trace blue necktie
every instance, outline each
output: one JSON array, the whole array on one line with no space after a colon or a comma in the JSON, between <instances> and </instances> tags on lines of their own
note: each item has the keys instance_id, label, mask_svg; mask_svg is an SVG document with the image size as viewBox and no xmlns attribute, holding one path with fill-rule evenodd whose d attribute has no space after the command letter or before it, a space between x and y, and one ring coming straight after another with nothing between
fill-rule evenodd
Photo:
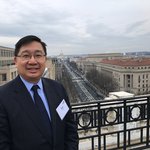
<instances>
[{"instance_id":1,"label":"blue necktie","mask_svg":"<svg viewBox=\"0 0 150 150\"><path fill-rule=\"evenodd\" d=\"M47 112L43 102L37 91L39 88L39 86L37 85L33 85L31 89L33 91L33 95L36 107L37 107L40 113L43 120L43 124L44 123L47 130L50 134L51 138L52 136L52 129L50 119Z\"/></svg>"}]
</instances>

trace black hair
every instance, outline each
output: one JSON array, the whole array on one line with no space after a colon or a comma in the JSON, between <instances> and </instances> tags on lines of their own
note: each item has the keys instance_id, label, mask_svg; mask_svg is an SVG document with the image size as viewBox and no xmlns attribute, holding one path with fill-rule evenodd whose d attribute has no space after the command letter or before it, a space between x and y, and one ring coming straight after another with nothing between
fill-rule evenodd
<instances>
[{"instance_id":1,"label":"black hair","mask_svg":"<svg viewBox=\"0 0 150 150\"><path fill-rule=\"evenodd\" d=\"M21 47L34 41L41 43L42 46L44 50L46 56L47 54L46 45L41 39L36 36L32 35L27 35L29 36L26 36L22 38L15 44L15 48L14 55L17 56L19 52Z\"/></svg>"}]
</instances>

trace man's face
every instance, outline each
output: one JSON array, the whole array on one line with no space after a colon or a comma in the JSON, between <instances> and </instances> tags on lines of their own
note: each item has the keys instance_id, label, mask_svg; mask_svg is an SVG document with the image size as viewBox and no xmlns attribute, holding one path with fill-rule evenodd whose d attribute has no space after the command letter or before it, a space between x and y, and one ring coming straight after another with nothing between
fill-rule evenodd
<instances>
[{"instance_id":1,"label":"man's face","mask_svg":"<svg viewBox=\"0 0 150 150\"><path fill-rule=\"evenodd\" d=\"M29 82L33 83L37 83L41 77L45 69L46 63L46 59L43 47L42 47L41 43L34 41L30 43L22 46L18 54L14 59L19 75L21 75L23 78Z\"/></svg>"}]
</instances>

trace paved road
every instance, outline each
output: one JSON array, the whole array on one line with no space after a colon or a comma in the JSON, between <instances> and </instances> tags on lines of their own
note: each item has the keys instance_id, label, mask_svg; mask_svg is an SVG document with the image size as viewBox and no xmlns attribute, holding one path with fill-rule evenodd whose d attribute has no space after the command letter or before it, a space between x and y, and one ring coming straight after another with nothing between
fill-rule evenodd
<instances>
[{"instance_id":1,"label":"paved road","mask_svg":"<svg viewBox=\"0 0 150 150\"><path fill-rule=\"evenodd\" d=\"M104 98L96 92L92 86L91 87L89 82L88 84L88 82L85 78L84 76L84 79L82 75L80 75L80 73L76 70L75 70L70 66L66 63L64 64L66 68L69 73L72 80L74 84L80 98L80 100L85 102L86 101L101 100Z\"/></svg>"}]
</instances>

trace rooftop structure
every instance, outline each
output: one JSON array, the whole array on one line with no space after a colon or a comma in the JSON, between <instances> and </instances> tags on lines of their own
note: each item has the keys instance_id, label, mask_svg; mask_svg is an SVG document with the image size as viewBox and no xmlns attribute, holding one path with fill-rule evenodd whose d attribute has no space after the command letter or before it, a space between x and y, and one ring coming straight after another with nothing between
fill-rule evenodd
<instances>
[{"instance_id":1,"label":"rooftop structure","mask_svg":"<svg viewBox=\"0 0 150 150\"><path fill-rule=\"evenodd\" d=\"M100 62L102 63L114 65L119 66L127 66L125 67L130 66L128 67L136 66L134 67L139 66L150 66L150 58L127 58L129 59L125 58L127 59L114 59L110 60L108 59L104 59Z\"/></svg>"},{"instance_id":2,"label":"rooftop structure","mask_svg":"<svg viewBox=\"0 0 150 150\"><path fill-rule=\"evenodd\" d=\"M134 94L127 92L123 91L120 91L116 92L110 92L109 94L109 98L115 99L124 98L134 97Z\"/></svg>"},{"instance_id":3,"label":"rooftop structure","mask_svg":"<svg viewBox=\"0 0 150 150\"><path fill-rule=\"evenodd\" d=\"M104 59L110 59L108 60L115 59L119 59L123 57L124 56L123 53L103 53L101 54L90 54L86 57L83 59L86 61L95 62L99 62Z\"/></svg>"}]
</instances>

